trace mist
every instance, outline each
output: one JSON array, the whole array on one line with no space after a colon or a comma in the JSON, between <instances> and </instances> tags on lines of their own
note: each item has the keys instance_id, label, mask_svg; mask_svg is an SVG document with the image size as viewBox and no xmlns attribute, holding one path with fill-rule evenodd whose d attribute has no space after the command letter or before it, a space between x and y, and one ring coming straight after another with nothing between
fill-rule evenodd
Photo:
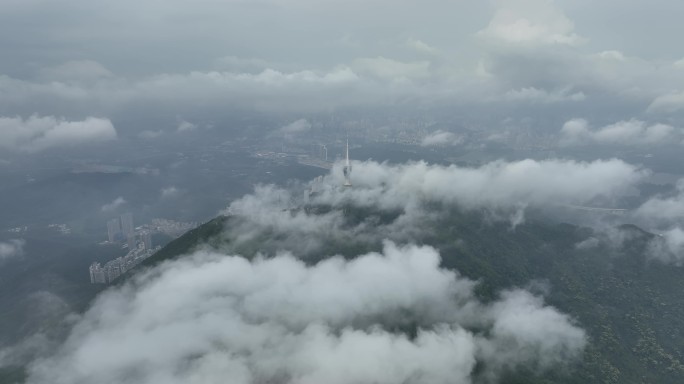
<instances>
[{"instance_id":1,"label":"mist","mask_svg":"<svg viewBox=\"0 0 684 384\"><path fill-rule=\"evenodd\" d=\"M477 283L439 267L440 255L429 246L399 245L386 241L382 253L363 254L350 261L335 256L310 267L286 252L269 259L251 259L202 251L141 274L125 286L113 288L101 295L77 323L67 341L51 356L33 362L30 368L29 383L135 382L139 383L212 382L230 376L237 383L280 382L372 382L387 383L402 382L467 383L497 377L503 370L525 365L540 370L566 365L579 356L587 342L585 334L570 317L543 303L543 299L519 288L503 292L497 300L488 304L477 299L473 291ZM482 364L485 368L475 373L475 364Z\"/></svg>"}]
</instances>

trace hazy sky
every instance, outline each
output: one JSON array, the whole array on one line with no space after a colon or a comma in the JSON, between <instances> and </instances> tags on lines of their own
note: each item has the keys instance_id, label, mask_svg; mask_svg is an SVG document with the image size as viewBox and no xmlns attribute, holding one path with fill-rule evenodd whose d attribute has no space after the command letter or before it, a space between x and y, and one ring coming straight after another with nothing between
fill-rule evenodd
<instances>
[{"instance_id":1,"label":"hazy sky","mask_svg":"<svg viewBox=\"0 0 684 384\"><path fill-rule=\"evenodd\" d=\"M635 119L645 127L663 123L678 129L684 115L684 48L675 42L683 30L678 16L684 11L684 2L669 0L656 2L606 0L598 3L585 0L427 1L352 0L168 1L137 1L97 2L82 0L5 0L0 6L0 50L4 53L0 65L0 116L27 119L32 115L45 116L66 124L83 122L86 118L112 119L117 132L137 136L141 131L156 132L170 127L150 127L130 121L165 116L172 120L205 118L220 123L226 109L252 112L289 114L295 120L311 114L363 108L436 108L486 115L492 110L505 119L507 112L519 118L551 115L560 121L549 129L559 133L565 121L585 118L594 129ZM30 142L20 148L33 148Z\"/></svg>"}]
</instances>

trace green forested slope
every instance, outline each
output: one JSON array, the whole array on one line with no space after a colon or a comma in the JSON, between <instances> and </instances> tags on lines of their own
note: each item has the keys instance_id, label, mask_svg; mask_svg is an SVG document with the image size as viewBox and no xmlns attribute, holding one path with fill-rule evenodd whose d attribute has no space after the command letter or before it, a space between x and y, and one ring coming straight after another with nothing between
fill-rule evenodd
<instances>
[{"instance_id":1,"label":"green forested slope","mask_svg":"<svg viewBox=\"0 0 684 384\"><path fill-rule=\"evenodd\" d=\"M547 287L546 298L547 302L572 315L588 333L590 342L582 361L558 372L512 372L505 382L516 383L684 383L684 333L684 270L647 258L645 249L654 236L632 226L624 226L618 229L625 240L620 243L601 241L593 247L580 249L577 244L595 235L592 230L571 225L530 222L511 229L508 223L491 222L478 212L462 212L453 210L431 225L416 242L432 245L441 250L444 267L455 269L467 277L480 281L478 293L483 300L493 299L503 289L528 286L532 282L537 286ZM248 255L258 248L258 244L231 246L222 235L225 226L229 229L236 218L219 217L175 240L148 261L150 265L185 254L201 246L209 246ZM353 244L346 241L329 241L319 255L342 254L349 257L380 248L380 243L366 244ZM376 215L373 220L392 220L392 215L373 213L350 209L345 214L350 224Z\"/></svg>"}]
</instances>

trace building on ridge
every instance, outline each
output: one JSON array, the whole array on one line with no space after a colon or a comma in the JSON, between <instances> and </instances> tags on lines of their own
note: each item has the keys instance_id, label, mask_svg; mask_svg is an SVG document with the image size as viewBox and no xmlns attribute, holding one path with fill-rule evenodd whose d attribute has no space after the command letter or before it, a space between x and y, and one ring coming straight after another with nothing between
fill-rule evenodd
<instances>
[{"instance_id":1,"label":"building on ridge","mask_svg":"<svg viewBox=\"0 0 684 384\"><path fill-rule=\"evenodd\" d=\"M141 234L142 240L142 241L144 245L144 249L148 250L152 250L152 234L149 232L145 232Z\"/></svg>"},{"instance_id":2,"label":"building on ridge","mask_svg":"<svg viewBox=\"0 0 684 384\"><path fill-rule=\"evenodd\" d=\"M113 242L118 241L121 236L122 231L121 228L120 222L118 218L110 220L107 222L108 234L108 238L109 242Z\"/></svg>"},{"instance_id":3,"label":"building on ridge","mask_svg":"<svg viewBox=\"0 0 684 384\"><path fill-rule=\"evenodd\" d=\"M133 221L133 217L132 213L128 212L130 213L125 213L121 215L120 220L121 218L121 229L124 236L127 237L131 234L134 233L135 229Z\"/></svg>"},{"instance_id":4,"label":"building on ridge","mask_svg":"<svg viewBox=\"0 0 684 384\"><path fill-rule=\"evenodd\" d=\"M351 187L352 185L350 177L351 175L352 167L350 162L349 153L349 143L347 138L346 149L346 161L343 170L345 180L343 185L345 186L343 187Z\"/></svg>"}]
</instances>

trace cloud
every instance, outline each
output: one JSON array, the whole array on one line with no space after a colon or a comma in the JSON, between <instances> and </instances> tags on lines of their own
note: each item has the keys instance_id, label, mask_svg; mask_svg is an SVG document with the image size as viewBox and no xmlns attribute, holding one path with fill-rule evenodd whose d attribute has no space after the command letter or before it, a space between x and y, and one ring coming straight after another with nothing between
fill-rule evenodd
<instances>
[{"instance_id":1,"label":"cloud","mask_svg":"<svg viewBox=\"0 0 684 384\"><path fill-rule=\"evenodd\" d=\"M109 119L89 117L82 121L68 121L50 116L40 117L35 115L25 119L18 117L0 117L0 148L31 153L53 148L64 147L70 147L113 140L117 138L117 132Z\"/></svg>"},{"instance_id":2,"label":"cloud","mask_svg":"<svg viewBox=\"0 0 684 384\"><path fill-rule=\"evenodd\" d=\"M423 201L434 201L455 204L466 208L479 207L513 207L523 204L538 206L553 204L583 204L597 198L612 198L627 193L627 189L636 185L647 173L618 159L584 162L551 159L539 161L529 159L515 162L498 161L486 164L478 168L432 165L422 162L395 165L381 164L374 162L355 162L352 177L355 187L343 193L335 193L333 189L326 189L319 199L333 202L351 200L363 206L372 206L397 208ZM342 185L341 165L337 164L327 181L332 185Z\"/></svg>"},{"instance_id":3,"label":"cloud","mask_svg":"<svg viewBox=\"0 0 684 384\"><path fill-rule=\"evenodd\" d=\"M379 96L388 92L377 85L361 82L358 75L347 66L342 65L329 69L300 69L285 71L268 68L257 73L221 71L196 71L158 74L131 79L120 77L101 80L94 84L84 83L47 82L22 80L0 75L0 112L7 110L20 110L30 104L34 108L62 110L77 103L86 114L96 111L105 115L137 108L140 104L153 108L171 109L170 113L196 112L195 106L201 104L213 112L224 111L227 104L232 108L272 112L287 111L319 111L341 106L360 105L369 100L378 100ZM193 123L180 121L178 127L181 131L191 127Z\"/></svg>"},{"instance_id":4,"label":"cloud","mask_svg":"<svg viewBox=\"0 0 684 384\"><path fill-rule=\"evenodd\" d=\"M496 11L488 26L477 34L500 43L510 44L543 45L551 44L572 45L578 44L584 40L574 33L574 23L550 0L502 0L496 2Z\"/></svg>"},{"instance_id":5,"label":"cloud","mask_svg":"<svg viewBox=\"0 0 684 384\"><path fill-rule=\"evenodd\" d=\"M567 145L591 143L618 145L641 145L664 144L681 141L683 135L681 130L665 124L658 124L648 125L646 122L634 119L620 122L605 126L595 130L590 129L589 124L585 119L573 119L566 122L561 130L561 144Z\"/></svg>"},{"instance_id":6,"label":"cloud","mask_svg":"<svg viewBox=\"0 0 684 384\"><path fill-rule=\"evenodd\" d=\"M586 334L567 316L543 304L542 299L522 290L504 291L499 299L487 304L477 300L473 290L476 283L439 267L440 255L430 247L386 245L383 252L366 254L348 261L336 256L309 267L286 252L273 258L249 261L241 257L201 252L164 265L138 276L133 283L104 292L80 320L63 346L54 354L31 364L27 383L70 383L102 382L173 383L222 380L229 376L234 383L283 382L323 382L327 383L360 382L392 383L399 382L468 383L477 375L497 376L501 370L527 366L549 369L578 358L586 344ZM415 338L397 330L403 327L418 327Z\"/></svg>"},{"instance_id":7,"label":"cloud","mask_svg":"<svg viewBox=\"0 0 684 384\"><path fill-rule=\"evenodd\" d=\"M435 55L439 53L439 50L418 39L410 38L406 40L406 45L417 52L424 54Z\"/></svg>"},{"instance_id":8,"label":"cloud","mask_svg":"<svg viewBox=\"0 0 684 384\"><path fill-rule=\"evenodd\" d=\"M111 212L115 211L121 207L125 204L126 204L126 200L122 197L120 196L115 199L111 202L106 204L101 207L101 211L104 212Z\"/></svg>"},{"instance_id":9,"label":"cloud","mask_svg":"<svg viewBox=\"0 0 684 384\"><path fill-rule=\"evenodd\" d=\"M287 249L295 251L301 255L309 255L319 251L324 244L331 243L334 239L353 238L360 242L368 241L367 235L362 234L364 225L356 226L352 228L345 228L345 221L343 215L336 210L325 213L311 213L301 209L292 209L305 202L300 200L302 195L299 191L286 190L272 185L261 185L256 187L254 192L232 202L228 208L222 213L241 219L232 229L224 234L231 243L237 245L259 243L259 252L271 254L281 249ZM374 227L373 234L383 233L381 227Z\"/></svg>"},{"instance_id":10,"label":"cloud","mask_svg":"<svg viewBox=\"0 0 684 384\"><path fill-rule=\"evenodd\" d=\"M174 186L169 186L171 187L162 188L161 193L161 197L164 198L170 198L174 197L178 195L180 191Z\"/></svg>"},{"instance_id":11,"label":"cloud","mask_svg":"<svg viewBox=\"0 0 684 384\"><path fill-rule=\"evenodd\" d=\"M198 127L197 125L184 120L181 120L178 124L177 128L177 132L187 132L192 131L197 129Z\"/></svg>"},{"instance_id":12,"label":"cloud","mask_svg":"<svg viewBox=\"0 0 684 384\"><path fill-rule=\"evenodd\" d=\"M306 132L310 130L312 126L308 120L304 119L299 119L280 128L280 132L287 134L297 134Z\"/></svg>"},{"instance_id":13,"label":"cloud","mask_svg":"<svg viewBox=\"0 0 684 384\"><path fill-rule=\"evenodd\" d=\"M669 196L658 195L650 198L642 204L635 210L634 215L638 218L652 224L667 225L680 224L684 225L684 179L680 179L676 185L676 190L674 194Z\"/></svg>"},{"instance_id":14,"label":"cloud","mask_svg":"<svg viewBox=\"0 0 684 384\"><path fill-rule=\"evenodd\" d=\"M560 10L561 5L569 10L576 7L566 2L545 0L496 1L495 13L488 27L478 33L482 40L485 53L478 63L479 72L487 85L500 91L491 93L492 98L502 93L509 102L526 101L535 103L572 102L579 105L566 107L567 111L583 110L588 114L607 114L610 109L616 114L624 114L629 110L633 114L642 112L651 103L651 112L659 113L660 101L652 103L658 96L671 94L673 88L681 89L684 82L684 72L676 68L673 62L626 54L618 49L590 50L590 45L581 43L591 40L582 38L574 32L574 22ZM592 26L584 21L582 27L590 30ZM598 37L606 37L599 33Z\"/></svg>"},{"instance_id":15,"label":"cloud","mask_svg":"<svg viewBox=\"0 0 684 384\"><path fill-rule=\"evenodd\" d=\"M240 72L203 72L195 71L188 74L165 74L146 79L135 85L135 97L153 100L167 100L172 102L191 98L212 105L229 103L244 108L266 109L271 111L292 109L293 104L309 99L312 108L318 108L321 102L325 105L331 100L342 100L346 103L352 101L346 98L352 95L339 95L335 93L341 88L350 91L347 87L356 83L359 77L348 68L342 67L327 72L307 70L288 72L283 72L272 69L266 69L256 74Z\"/></svg>"},{"instance_id":16,"label":"cloud","mask_svg":"<svg viewBox=\"0 0 684 384\"><path fill-rule=\"evenodd\" d=\"M422 146L437 146L458 145L463 143L463 138L451 132L439 130L431 133L424 137L421 143Z\"/></svg>"},{"instance_id":17,"label":"cloud","mask_svg":"<svg viewBox=\"0 0 684 384\"><path fill-rule=\"evenodd\" d=\"M517 290L503 293L501 299L489 308L491 318L495 319L491 331L492 339L483 343L483 354L496 363L499 367L513 367L518 364L533 364L539 368L546 369L562 364L567 359L573 359L577 352L583 348L586 342L584 332L576 327L558 326L560 324L568 324L568 317L549 307L544 307L541 298L531 295L528 291ZM520 353L521 350L527 350L527 353Z\"/></svg>"},{"instance_id":18,"label":"cloud","mask_svg":"<svg viewBox=\"0 0 684 384\"><path fill-rule=\"evenodd\" d=\"M684 230L680 227L674 227L660 234L650 242L647 255L664 263L673 264L679 266L684 265Z\"/></svg>"},{"instance_id":19,"label":"cloud","mask_svg":"<svg viewBox=\"0 0 684 384\"><path fill-rule=\"evenodd\" d=\"M608 5L591 5L566 1L518 0L487 2L409 2L398 4L384 0L346 4L340 1L296 1L287 5L298 11L283 15L281 0L266 0L258 11L241 3L202 1L201 9L177 2L165 8L150 32L150 15L160 15L150 2L124 1L107 8L107 12L96 12L85 1L72 1L68 10L41 2L41 11L54 16L29 29L39 3L5 9L0 25L0 36L22 36L23 44L11 44L12 60L3 61L0 78L0 113L96 114L110 116L165 113L196 117L198 112L226 116L226 105L237 110L304 113L393 106L402 109L449 106L456 114L464 111L474 114L473 104L514 104L520 115L534 116L550 102L565 116L603 114L618 116L628 113L638 116L651 102L655 114L670 93L684 90L684 74L676 60L663 60L671 51L666 38L648 38L662 34L658 28L637 35L630 21L642 16L643 7L625 6L612 25L619 33L608 33L589 14L614 12ZM280 20L249 36L239 33L254 20ZM393 9L393 17L379 20L377 9ZM287 41L301 42L294 50L282 48ZM432 20L425 29L414 22L418 19ZM79 52L89 54L54 66ZM55 47L38 55L33 47ZM194 28L200 14L206 28ZM662 19L679 13L660 10ZM286 25L306 25L309 33ZM142 48L154 45L156 52ZM360 28L346 30L352 23ZM139 60L125 60L128 54ZM679 27L672 19L668 25Z\"/></svg>"},{"instance_id":20,"label":"cloud","mask_svg":"<svg viewBox=\"0 0 684 384\"><path fill-rule=\"evenodd\" d=\"M4 242L0 242L0 262L12 259L23 256L24 248L26 241L22 239L14 239Z\"/></svg>"},{"instance_id":21,"label":"cloud","mask_svg":"<svg viewBox=\"0 0 684 384\"><path fill-rule=\"evenodd\" d=\"M590 237L586 239L576 244L575 243L575 248L578 249L582 250L591 249L598 247L600 243L599 239L595 237Z\"/></svg>"},{"instance_id":22,"label":"cloud","mask_svg":"<svg viewBox=\"0 0 684 384\"><path fill-rule=\"evenodd\" d=\"M225 240L247 254L252 254L257 243L259 253L272 254L281 249L292 250L303 256L313 256L322 249L333 244L343 245L351 242L372 245L383 239L398 241L419 241L429 223L435 223L447 209L485 209L495 221L510 221L513 228L525 221L525 209L551 207L562 205L591 205L598 201L603 204L634 192L637 185L648 173L620 160L595 161L587 163L564 160L549 160L543 161L525 160L514 162L497 161L475 168L452 166L430 165L424 162L395 165L370 161L353 163L352 181L354 188L343 188L342 163L335 164L330 174L307 185L286 189L269 186L258 186L254 193L234 201L224 213L234 218ZM360 222L350 221L342 212L350 209L362 209L367 219ZM326 207L320 213L318 207Z\"/></svg>"},{"instance_id":23,"label":"cloud","mask_svg":"<svg viewBox=\"0 0 684 384\"><path fill-rule=\"evenodd\" d=\"M603 51L598 53L597 56L601 58L601 59L618 61L621 62L625 61L626 59L625 55L621 52L616 50L609 50L607 51Z\"/></svg>"},{"instance_id":24,"label":"cloud","mask_svg":"<svg viewBox=\"0 0 684 384\"><path fill-rule=\"evenodd\" d=\"M656 112L672 113L677 112L684 109L684 91L675 91L667 94L661 95L655 98L648 107L647 112Z\"/></svg>"}]
</instances>

